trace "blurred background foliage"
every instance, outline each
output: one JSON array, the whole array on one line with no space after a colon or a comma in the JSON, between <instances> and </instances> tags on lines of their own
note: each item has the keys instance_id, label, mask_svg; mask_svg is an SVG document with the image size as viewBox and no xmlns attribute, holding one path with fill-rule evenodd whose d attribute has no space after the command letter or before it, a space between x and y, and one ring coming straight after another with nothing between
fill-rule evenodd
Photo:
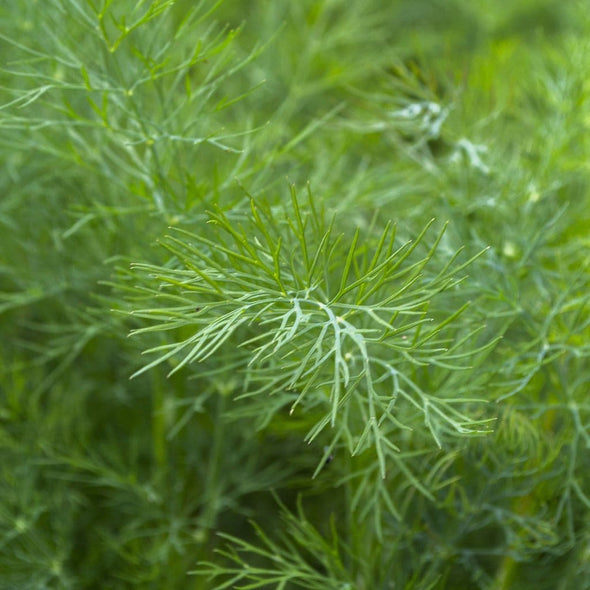
<instances>
[{"instance_id":1,"label":"blurred background foliage","mask_svg":"<svg viewBox=\"0 0 590 590\"><path fill-rule=\"evenodd\" d=\"M220 2L107 0L17 0L0 5L0 452L0 588L213 588L230 579L232 562L253 588L408 588L590 589L589 245L590 24L585 3L524 0L509 3L426 0ZM141 350L170 340L155 335L127 339L128 330L144 324L124 313L134 308L132 262L168 263L168 254L155 245L171 225L206 233L207 210L218 206L237 222L255 199L279 206L290 198L288 182L338 216L339 230L348 236L356 225L378 236L389 218L394 220L402 237L414 237L431 217L450 222L440 247L442 257L464 246L470 256L489 245L489 252L473 265L454 298L473 301L470 319L487 323L482 338L503 337L470 376L489 403L495 433L479 439L463 439L441 450L410 447L384 482L372 454L350 458L336 449L328 467L311 479L324 447L302 442L310 420L280 415L259 432L231 401L241 390L234 351L224 351L198 369L167 376L162 366L129 380L142 365ZM285 586L271 573L245 578L243 562L266 567L272 565L285 575ZM215 554L226 542L215 533L230 534L243 553ZM443 386L464 388L460 374ZM265 553L257 549L267 533L272 538ZM248 519L261 526L257 537Z\"/></svg>"}]
</instances>

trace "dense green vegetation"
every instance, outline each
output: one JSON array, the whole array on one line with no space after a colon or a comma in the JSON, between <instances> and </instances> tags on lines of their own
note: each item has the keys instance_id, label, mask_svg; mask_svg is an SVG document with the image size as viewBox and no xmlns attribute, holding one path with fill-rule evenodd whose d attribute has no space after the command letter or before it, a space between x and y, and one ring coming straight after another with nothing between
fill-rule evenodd
<instances>
[{"instance_id":1,"label":"dense green vegetation","mask_svg":"<svg viewBox=\"0 0 590 590\"><path fill-rule=\"evenodd\" d=\"M590 589L590 82L590 22L584 2L427 0L196 2L189 0L17 0L0 5L0 241L0 589L151 588L155 590L236 588L344 590L426 589Z\"/></svg>"}]
</instances>

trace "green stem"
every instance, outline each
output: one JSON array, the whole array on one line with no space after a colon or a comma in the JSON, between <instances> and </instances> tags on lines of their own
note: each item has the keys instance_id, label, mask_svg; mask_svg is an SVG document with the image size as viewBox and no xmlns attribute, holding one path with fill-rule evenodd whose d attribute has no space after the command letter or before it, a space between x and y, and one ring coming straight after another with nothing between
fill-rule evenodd
<instances>
[{"instance_id":1,"label":"green stem","mask_svg":"<svg viewBox=\"0 0 590 590\"><path fill-rule=\"evenodd\" d=\"M152 406L152 426L153 454L157 471L160 472L165 468L168 460L167 453L166 426L165 399L165 389L162 383L161 376L157 376L154 380Z\"/></svg>"},{"instance_id":2,"label":"green stem","mask_svg":"<svg viewBox=\"0 0 590 590\"><path fill-rule=\"evenodd\" d=\"M205 503L205 508L202 521L207 536L214 525L219 507L219 498L221 494L220 469L223 457L225 438L225 427L224 416L226 400L226 396L222 393L218 393L215 411L213 429L213 440L210 455L209 467L204 495Z\"/></svg>"}]
</instances>

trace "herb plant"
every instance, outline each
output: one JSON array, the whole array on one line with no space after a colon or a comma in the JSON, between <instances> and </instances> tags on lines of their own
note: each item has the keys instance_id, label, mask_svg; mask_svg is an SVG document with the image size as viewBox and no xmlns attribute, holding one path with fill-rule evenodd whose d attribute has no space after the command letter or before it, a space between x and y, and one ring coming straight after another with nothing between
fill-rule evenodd
<instances>
[{"instance_id":1,"label":"herb plant","mask_svg":"<svg viewBox=\"0 0 590 590\"><path fill-rule=\"evenodd\" d=\"M583 3L418 1L205 3L186 0L49 0L0 6L1 103L0 296L0 588L309 589L590 589L590 485L589 152L588 19Z\"/></svg>"}]
</instances>

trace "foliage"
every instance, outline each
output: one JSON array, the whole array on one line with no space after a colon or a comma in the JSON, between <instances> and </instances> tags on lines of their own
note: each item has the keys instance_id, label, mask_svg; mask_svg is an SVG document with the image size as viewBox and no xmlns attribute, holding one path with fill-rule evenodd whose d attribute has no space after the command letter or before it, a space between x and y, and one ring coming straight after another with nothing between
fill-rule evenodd
<instances>
[{"instance_id":1,"label":"foliage","mask_svg":"<svg viewBox=\"0 0 590 590\"><path fill-rule=\"evenodd\" d=\"M588 20L583 3L434 1L300 2L207 3L184 0L21 0L0 6L1 101L0 298L0 588L234 588L435 589L590 589L589 240L589 149Z\"/></svg>"}]
</instances>

